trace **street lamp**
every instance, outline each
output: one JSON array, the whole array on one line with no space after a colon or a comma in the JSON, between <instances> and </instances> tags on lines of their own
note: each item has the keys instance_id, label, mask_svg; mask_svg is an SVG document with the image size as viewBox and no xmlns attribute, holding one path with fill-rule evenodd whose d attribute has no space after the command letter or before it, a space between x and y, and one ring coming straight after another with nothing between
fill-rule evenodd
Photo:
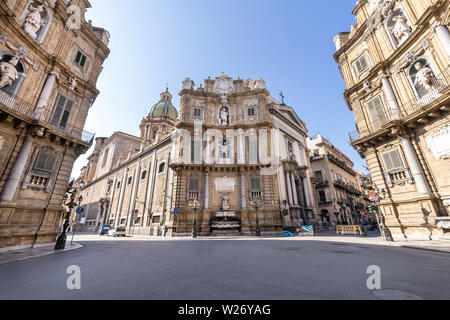
<instances>
[{"instance_id":1,"label":"street lamp","mask_svg":"<svg viewBox=\"0 0 450 320\"><path fill-rule=\"evenodd\" d=\"M255 208L256 220L256 235L257 237L261 236L261 231L259 226L258 209L259 209L258 202L258 198L254 198L251 202L251 205Z\"/></svg>"},{"instance_id":2,"label":"street lamp","mask_svg":"<svg viewBox=\"0 0 450 320\"><path fill-rule=\"evenodd\" d=\"M194 199L196 200L192 200L189 205L190 205L190 207L194 209L194 216L193 225L192 234L192 238L197 238L196 223L197 225L197 217L196 213L198 206L198 200Z\"/></svg>"},{"instance_id":3,"label":"street lamp","mask_svg":"<svg viewBox=\"0 0 450 320\"><path fill-rule=\"evenodd\" d=\"M371 188L371 192L367 191L368 195L369 194L375 195L378 208L376 215L380 229L382 235L385 241L393 242L392 234L385 224L385 219L381 211L381 207L380 203L381 203L380 199L385 199L387 193L385 189L379 190L377 186L374 183L374 187Z\"/></svg>"},{"instance_id":4,"label":"street lamp","mask_svg":"<svg viewBox=\"0 0 450 320\"><path fill-rule=\"evenodd\" d=\"M60 250L65 249L66 240L67 236L66 233L69 226L70 222L71 213L74 207L79 206L81 206L83 199L82 195L80 195L78 199L78 203L75 202L75 198L77 193L77 189L69 187L68 191L66 193L63 198L64 202L64 203L68 208L69 210L65 212L65 220L63 226L62 232L61 233L58 237L56 243L55 250Z\"/></svg>"}]
</instances>

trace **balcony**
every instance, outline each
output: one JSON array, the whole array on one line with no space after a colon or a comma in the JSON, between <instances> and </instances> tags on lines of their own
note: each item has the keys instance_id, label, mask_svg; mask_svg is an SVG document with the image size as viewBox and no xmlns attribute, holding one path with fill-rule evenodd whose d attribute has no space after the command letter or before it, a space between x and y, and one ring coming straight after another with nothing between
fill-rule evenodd
<instances>
[{"instance_id":1,"label":"balcony","mask_svg":"<svg viewBox=\"0 0 450 320\"><path fill-rule=\"evenodd\" d=\"M443 96L446 91L450 88L450 65L440 74L436 78L436 82L432 88L424 95L420 98L416 98L409 101L403 104L403 109L407 114L411 114L428 106Z\"/></svg>"},{"instance_id":2,"label":"balcony","mask_svg":"<svg viewBox=\"0 0 450 320\"><path fill-rule=\"evenodd\" d=\"M436 80L432 88L427 91L421 98L417 97L408 101L403 103L398 100L398 104L401 111L399 114L400 119L404 118L403 111L407 117L416 113L421 114L419 113L443 97L448 97L448 93L450 88L450 65L440 74L436 76ZM384 128L386 124L390 123L394 117L386 115L387 120L380 120L374 121L369 124L369 130L365 130L362 134L357 130L349 133L350 142L353 143L368 135L376 132ZM439 113L430 113L425 116L425 118L429 116L432 117L437 117Z\"/></svg>"},{"instance_id":3,"label":"balcony","mask_svg":"<svg viewBox=\"0 0 450 320\"><path fill-rule=\"evenodd\" d=\"M390 172L385 173L386 179L387 182L389 187L391 188L396 184L401 184L406 183L413 184L414 180L411 174L409 169L403 168L402 169L398 169L389 171Z\"/></svg>"},{"instance_id":4,"label":"balcony","mask_svg":"<svg viewBox=\"0 0 450 320\"><path fill-rule=\"evenodd\" d=\"M48 108L43 108L41 115L38 115L35 109L34 105L18 97L13 95L9 95L0 89L0 108L4 105L7 109L11 110L20 116L27 118L27 120L36 121L38 120L51 125L54 129L63 133L69 136L80 140L86 143L92 144L95 134L85 131L72 125L68 125L64 128L58 128L50 124L52 109Z\"/></svg>"}]
</instances>

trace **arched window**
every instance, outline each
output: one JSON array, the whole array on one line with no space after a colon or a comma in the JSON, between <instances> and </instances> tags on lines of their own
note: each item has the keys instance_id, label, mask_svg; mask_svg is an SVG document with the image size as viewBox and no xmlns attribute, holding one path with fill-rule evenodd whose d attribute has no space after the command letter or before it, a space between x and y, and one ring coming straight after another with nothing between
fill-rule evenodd
<instances>
[{"instance_id":1,"label":"arched window","mask_svg":"<svg viewBox=\"0 0 450 320\"><path fill-rule=\"evenodd\" d=\"M408 69L408 78L416 96L420 99L424 98L429 95L433 94L438 85L436 74L433 69L427 57L422 56L418 58L412 63Z\"/></svg>"},{"instance_id":2,"label":"arched window","mask_svg":"<svg viewBox=\"0 0 450 320\"><path fill-rule=\"evenodd\" d=\"M44 40L47 33L50 25L52 21L52 16L50 11L47 6L43 5L35 0L29 0L27 6L21 17L21 21L22 27L37 43L41 44Z\"/></svg>"},{"instance_id":3,"label":"arched window","mask_svg":"<svg viewBox=\"0 0 450 320\"><path fill-rule=\"evenodd\" d=\"M24 78L26 74L26 67L22 60L22 59L15 60L12 58L16 55L11 52L2 52L0 55L0 65L2 65L2 69L5 67L10 69L13 65L18 73L12 77L16 79L12 79L7 77L1 79L2 83L4 81L12 80L12 83L6 85L1 88L1 90L9 95L16 95L18 92L23 82Z\"/></svg>"}]
</instances>

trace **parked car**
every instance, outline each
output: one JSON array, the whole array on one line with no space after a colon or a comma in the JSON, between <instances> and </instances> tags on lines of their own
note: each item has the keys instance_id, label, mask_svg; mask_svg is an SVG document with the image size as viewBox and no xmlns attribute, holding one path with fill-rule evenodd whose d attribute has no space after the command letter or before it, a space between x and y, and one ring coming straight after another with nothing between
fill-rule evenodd
<instances>
[{"instance_id":1,"label":"parked car","mask_svg":"<svg viewBox=\"0 0 450 320\"><path fill-rule=\"evenodd\" d=\"M108 235L108 234L112 227L109 225L103 225L101 230L100 232L100 236L107 235Z\"/></svg>"},{"instance_id":2,"label":"parked car","mask_svg":"<svg viewBox=\"0 0 450 320\"><path fill-rule=\"evenodd\" d=\"M119 226L114 228L113 228L108 232L108 236L117 237L125 237L126 235L126 227L124 226Z\"/></svg>"}]
</instances>

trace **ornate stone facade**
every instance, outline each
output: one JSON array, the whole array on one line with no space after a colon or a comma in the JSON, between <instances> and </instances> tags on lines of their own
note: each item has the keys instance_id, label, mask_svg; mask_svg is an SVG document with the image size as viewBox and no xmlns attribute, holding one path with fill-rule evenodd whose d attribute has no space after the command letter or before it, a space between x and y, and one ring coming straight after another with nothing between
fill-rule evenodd
<instances>
[{"instance_id":1,"label":"ornate stone facade","mask_svg":"<svg viewBox=\"0 0 450 320\"><path fill-rule=\"evenodd\" d=\"M94 135L83 130L88 111L99 92L95 86L104 61L109 55L107 31L84 24L84 15L79 16L80 29L66 23L70 17L66 1L45 0L0 1L0 251L6 247L27 246L34 244L48 244L55 241L61 221L62 203L73 164L77 157L89 149ZM87 0L75 0L70 3L83 13L91 6Z\"/></svg>"},{"instance_id":2,"label":"ornate stone facade","mask_svg":"<svg viewBox=\"0 0 450 320\"><path fill-rule=\"evenodd\" d=\"M101 224L126 225L129 233L134 234L177 236L191 235L195 223L197 234L203 236L226 234L237 235L254 234L259 226L262 234L282 234L283 228L316 223L317 211L311 184L311 175L306 140L307 129L291 107L279 103L270 96L263 79L249 80L233 79L224 74L214 79L208 78L198 89L189 77L182 82L180 113L173 109L170 92L161 93L161 99L149 112L141 124L141 138L133 137L118 133L109 138L99 140L89 163L78 180L85 183L82 193L87 202L86 206L92 229L98 230ZM164 125L167 130L164 135L153 135L153 127ZM126 157L123 146L138 142ZM104 161L105 153L110 157L117 157Z\"/></svg>"},{"instance_id":3,"label":"ornate stone facade","mask_svg":"<svg viewBox=\"0 0 450 320\"><path fill-rule=\"evenodd\" d=\"M450 3L443 0L379 0L375 1L359 1L353 12L357 20L350 33L340 33L335 39L337 51L335 57L347 86L345 97L350 110L354 112L358 131L350 134L352 144L367 161L373 181L379 188L388 192L381 204L386 221L395 238L426 239L448 237L450 230L445 222L449 220L450 172L448 135L450 91Z\"/></svg>"},{"instance_id":4,"label":"ornate stone facade","mask_svg":"<svg viewBox=\"0 0 450 320\"><path fill-rule=\"evenodd\" d=\"M354 169L354 165L351 160L329 141L319 134L317 137L307 139L312 172L313 176L316 180L315 187L316 200L318 204L321 221L324 226L340 224L345 224L356 225L360 224L361 218L369 218L369 214L367 208L370 204L366 194L367 186L363 175Z\"/></svg>"}]
</instances>

